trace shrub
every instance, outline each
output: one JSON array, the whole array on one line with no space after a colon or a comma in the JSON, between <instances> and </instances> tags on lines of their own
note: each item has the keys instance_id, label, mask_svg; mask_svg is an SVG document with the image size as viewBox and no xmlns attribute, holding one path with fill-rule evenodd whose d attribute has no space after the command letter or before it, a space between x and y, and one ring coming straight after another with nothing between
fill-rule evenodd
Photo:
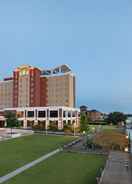
<instances>
[{"instance_id":1,"label":"shrub","mask_svg":"<svg viewBox=\"0 0 132 184\"><path fill-rule=\"evenodd\" d=\"M56 123L54 122L52 122L51 124L50 122L49 129L53 131L57 131L58 129L58 127Z\"/></svg>"},{"instance_id":2,"label":"shrub","mask_svg":"<svg viewBox=\"0 0 132 184\"><path fill-rule=\"evenodd\" d=\"M64 132L69 133L73 132L72 131L72 126L70 125L65 124L64 127Z\"/></svg>"},{"instance_id":3,"label":"shrub","mask_svg":"<svg viewBox=\"0 0 132 184\"><path fill-rule=\"evenodd\" d=\"M71 133L75 132L74 131L74 126L72 125L65 124L64 127L64 132ZM80 127L76 127L75 130L76 133L79 133L80 131Z\"/></svg>"},{"instance_id":4,"label":"shrub","mask_svg":"<svg viewBox=\"0 0 132 184\"><path fill-rule=\"evenodd\" d=\"M34 130L38 130L42 131L45 130L45 127L41 125L33 125L32 129Z\"/></svg>"},{"instance_id":5,"label":"shrub","mask_svg":"<svg viewBox=\"0 0 132 184\"><path fill-rule=\"evenodd\" d=\"M114 131L109 131L111 132L103 132L96 134L94 138L93 139L93 143L102 147L103 149L108 150L117 150L124 151L125 148L128 147L128 141L125 136L124 134Z\"/></svg>"}]
</instances>

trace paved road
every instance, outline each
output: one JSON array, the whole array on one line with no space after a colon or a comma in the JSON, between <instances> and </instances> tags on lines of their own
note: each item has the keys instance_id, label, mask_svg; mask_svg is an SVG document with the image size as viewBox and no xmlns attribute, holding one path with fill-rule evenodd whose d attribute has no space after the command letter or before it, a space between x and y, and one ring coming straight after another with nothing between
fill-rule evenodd
<instances>
[{"instance_id":1,"label":"paved road","mask_svg":"<svg viewBox=\"0 0 132 184\"><path fill-rule=\"evenodd\" d=\"M101 184L132 184L132 177L131 164L129 154L121 152L111 152L108 159L106 166L106 170L105 168L104 174L102 178Z\"/></svg>"},{"instance_id":2,"label":"paved road","mask_svg":"<svg viewBox=\"0 0 132 184\"><path fill-rule=\"evenodd\" d=\"M36 165L45 160L46 160L56 154L60 152L61 151L63 150L61 149L57 149L43 156L36 160L32 161L32 162L27 164L20 168L19 168L12 172L4 176L0 177L0 183L6 182L7 181L19 174L32 167Z\"/></svg>"}]
</instances>

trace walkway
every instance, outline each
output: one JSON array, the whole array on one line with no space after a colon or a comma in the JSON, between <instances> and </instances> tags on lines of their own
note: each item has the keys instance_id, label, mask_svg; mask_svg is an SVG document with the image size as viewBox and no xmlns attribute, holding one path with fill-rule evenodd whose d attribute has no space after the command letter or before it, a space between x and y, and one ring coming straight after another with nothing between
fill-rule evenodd
<instances>
[{"instance_id":1,"label":"walkway","mask_svg":"<svg viewBox=\"0 0 132 184\"><path fill-rule=\"evenodd\" d=\"M81 153L91 154L102 155L108 155L108 152L104 151L101 149L96 149L92 150L94 149L89 149L85 148L86 139L85 141L86 138L84 137L82 137L78 139L74 145L74 143L67 147L64 147L64 151L76 153L76 152Z\"/></svg>"},{"instance_id":2,"label":"walkway","mask_svg":"<svg viewBox=\"0 0 132 184\"><path fill-rule=\"evenodd\" d=\"M132 178L131 163L129 154L121 152L114 152L114 151L110 153L106 166L106 167L103 174L102 181L101 180L100 184L131 184L132 182Z\"/></svg>"},{"instance_id":3,"label":"walkway","mask_svg":"<svg viewBox=\"0 0 132 184\"><path fill-rule=\"evenodd\" d=\"M20 168L19 168L12 172L4 176L0 177L0 183L6 182L7 181L19 174L32 167L40 163L45 160L46 160L56 154L62 151L62 149L57 149L45 155L34 161L32 161L32 162L27 164Z\"/></svg>"}]
</instances>

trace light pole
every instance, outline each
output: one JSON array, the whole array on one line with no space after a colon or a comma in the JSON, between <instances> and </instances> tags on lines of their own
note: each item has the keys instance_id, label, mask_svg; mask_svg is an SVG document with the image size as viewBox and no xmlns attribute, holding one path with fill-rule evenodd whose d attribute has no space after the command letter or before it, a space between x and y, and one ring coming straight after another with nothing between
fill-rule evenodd
<instances>
[{"instance_id":1,"label":"light pole","mask_svg":"<svg viewBox=\"0 0 132 184\"><path fill-rule=\"evenodd\" d=\"M131 153L131 142L130 131L128 135L126 135L126 139L128 140L128 147L125 148L125 152L127 152Z\"/></svg>"},{"instance_id":2,"label":"light pole","mask_svg":"<svg viewBox=\"0 0 132 184\"><path fill-rule=\"evenodd\" d=\"M46 124L45 129L46 137L47 135L47 121Z\"/></svg>"},{"instance_id":3,"label":"light pole","mask_svg":"<svg viewBox=\"0 0 132 184\"><path fill-rule=\"evenodd\" d=\"M76 133L75 130L75 121L73 125L74 127L74 137Z\"/></svg>"}]
</instances>

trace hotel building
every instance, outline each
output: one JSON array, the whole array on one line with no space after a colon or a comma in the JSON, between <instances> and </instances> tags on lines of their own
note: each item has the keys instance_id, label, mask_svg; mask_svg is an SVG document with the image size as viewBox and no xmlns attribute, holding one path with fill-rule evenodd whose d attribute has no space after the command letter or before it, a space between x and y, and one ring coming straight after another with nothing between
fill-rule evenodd
<instances>
[{"instance_id":1,"label":"hotel building","mask_svg":"<svg viewBox=\"0 0 132 184\"><path fill-rule=\"evenodd\" d=\"M0 81L0 127L5 123L4 116L4 111L11 111L16 112L18 118L21 122L21 125L26 128L41 123L45 124L45 127L49 126L49 123L54 121L58 124L58 128L62 130L64 123L76 123L76 126L78 126L79 121L78 113L79 115L79 110L75 108L75 76L70 68L66 65L62 65L58 67L51 69L45 69L45 70L27 65L24 65L17 68L13 71L12 77L6 78L2 81Z\"/></svg>"}]
</instances>

